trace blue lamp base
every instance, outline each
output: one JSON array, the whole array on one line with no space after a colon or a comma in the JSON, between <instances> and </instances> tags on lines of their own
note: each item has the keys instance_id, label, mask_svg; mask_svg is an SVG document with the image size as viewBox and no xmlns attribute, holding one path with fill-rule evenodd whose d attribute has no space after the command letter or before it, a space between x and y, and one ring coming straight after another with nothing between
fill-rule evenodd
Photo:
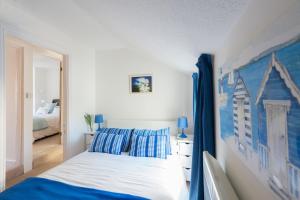
<instances>
[{"instance_id":1,"label":"blue lamp base","mask_svg":"<svg viewBox=\"0 0 300 200\"><path fill-rule=\"evenodd\" d=\"M98 123L98 127L97 131L100 131L101 127L101 123Z\"/></svg>"},{"instance_id":2,"label":"blue lamp base","mask_svg":"<svg viewBox=\"0 0 300 200\"><path fill-rule=\"evenodd\" d=\"M179 136L179 138L187 138L187 135L182 132Z\"/></svg>"}]
</instances>

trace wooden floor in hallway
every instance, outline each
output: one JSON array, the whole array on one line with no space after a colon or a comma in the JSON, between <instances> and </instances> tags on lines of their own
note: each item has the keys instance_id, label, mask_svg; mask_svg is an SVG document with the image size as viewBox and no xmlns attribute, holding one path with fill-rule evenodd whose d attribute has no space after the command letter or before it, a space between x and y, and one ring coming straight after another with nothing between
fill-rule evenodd
<instances>
[{"instance_id":1,"label":"wooden floor in hallway","mask_svg":"<svg viewBox=\"0 0 300 200\"><path fill-rule=\"evenodd\" d=\"M33 169L30 171L26 173L11 180L7 181L6 185L6 189L24 180L29 177L32 177L37 176L42 173L58 165L63 162L63 147L61 143L61 138L60 134L56 134L58 135L51 136L33 143Z\"/></svg>"}]
</instances>

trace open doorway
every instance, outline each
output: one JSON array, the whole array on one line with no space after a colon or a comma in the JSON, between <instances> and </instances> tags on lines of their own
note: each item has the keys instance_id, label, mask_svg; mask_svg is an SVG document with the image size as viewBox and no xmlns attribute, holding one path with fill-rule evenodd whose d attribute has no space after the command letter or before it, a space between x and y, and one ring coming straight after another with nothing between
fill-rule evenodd
<instances>
[{"instance_id":1,"label":"open doorway","mask_svg":"<svg viewBox=\"0 0 300 200\"><path fill-rule=\"evenodd\" d=\"M63 158L63 149L61 133L61 129L60 95L60 82L60 61L56 59L46 56L40 53L34 53L33 58L33 146L32 167L34 169L62 162Z\"/></svg>"},{"instance_id":2,"label":"open doorway","mask_svg":"<svg viewBox=\"0 0 300 200\"><path fill-rule=\"evenodd\" d=\"M64 157L64 149L66 149L66 124L67 120L66 101L67 87L66 74L64 71L66 67L66 56L45 48L39 47L14 37L9 36L5 36L5 98L6 147L6 154L5 158L6 164L6 187L12 186L30 176L35 176L57 165L63 161Z\"/></svg>"}]
</instances>

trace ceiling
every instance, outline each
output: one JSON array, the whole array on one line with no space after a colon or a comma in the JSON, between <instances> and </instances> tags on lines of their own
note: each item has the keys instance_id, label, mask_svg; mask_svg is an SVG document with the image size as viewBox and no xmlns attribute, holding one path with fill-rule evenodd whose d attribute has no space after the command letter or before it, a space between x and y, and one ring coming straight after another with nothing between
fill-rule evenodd
<instances>
[{"instance_id":1,"label":"ceiling","mask_svg":"<svg viewBox=\"0 0 300 200\"><path fill-rule=\"evenodd\" d=\"M250 0L126 0L52 0L11 0L18 6L24 9L65 33L74 40L85 44L98 50L125 48L134 48L140 51L148 54L152 57L166 64L177 68L181 70L189 71L193 70L194 64L201 53L214 53L217 49L221 47L232 28L238 20L246 8Z\"/></svg>"}]
</instances>

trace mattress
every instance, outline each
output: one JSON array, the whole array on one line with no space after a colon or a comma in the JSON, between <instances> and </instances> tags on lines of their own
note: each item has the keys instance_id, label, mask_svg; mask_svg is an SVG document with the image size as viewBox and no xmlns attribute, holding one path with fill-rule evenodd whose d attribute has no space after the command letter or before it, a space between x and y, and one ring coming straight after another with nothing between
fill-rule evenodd
<instances>
[{"instance_id":1,"label":"mattress","mask_svg":"<svg viewBox=\"0 0 300 200\"><path fill-rule=\"evenodd\" d=\"M59 132L60 132L60 120L59 113L55 113L57 112L50 114L43 114L35 115L39 118L41 118L45 119L48 125L48 127L44 129L36 131L33 131L33 141L49 136L50 136Z\"/></svg>"},{"instance_id":2,"label":"mattress","mask_svg":"<svg viewBox=\"0 0 300 200\"><path fill-rule=\"evenodd\" d=\"M129 156L125 154L119 155L108 154L100 153L84 152L52 169L40 175L40 177L62 182L72 185L79 186L107 191L133 195L152 199L163 200L183 200L188 199L188 192L182 169L178 157L174 155L170 156L166 159L135 157Z\"/></svg>"},{"instance_id":3,"label":"mattress","mask_svg":"<svg viewBox=\"0 0 300 200\"><path fill-rule=\"evenodd\" d=\"M60 132L60 129L55 128L51 127L48 127L48 128L37 131L33 131L33 142L39 139L40 139L56 134Z\"/></svg>"}]
</instances>

